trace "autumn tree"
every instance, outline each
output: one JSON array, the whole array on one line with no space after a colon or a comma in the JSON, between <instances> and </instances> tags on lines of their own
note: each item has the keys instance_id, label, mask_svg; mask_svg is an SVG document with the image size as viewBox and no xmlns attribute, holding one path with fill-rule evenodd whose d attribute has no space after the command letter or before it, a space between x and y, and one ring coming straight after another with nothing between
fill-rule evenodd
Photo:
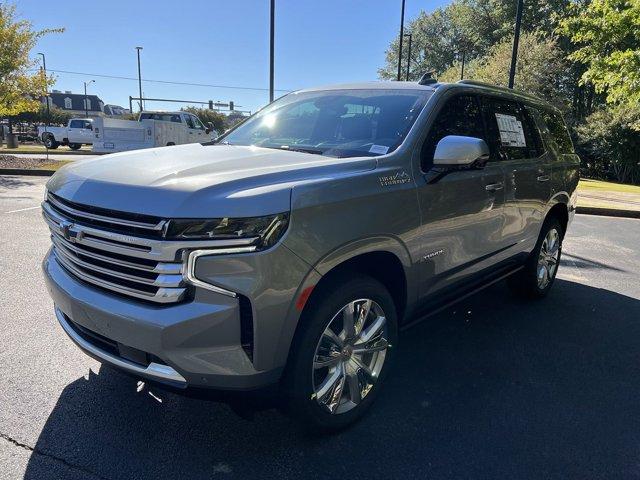
<instances>
[{"instance_id":1,"label":"autumn tree","mask_svg":"<svg viewBox=\"0 0 640 480\"><path fill-rule=\"evenodd\" d=\"M37 71L37 61L30 59L29 55L39 38L49 33L62 31L62 29L53 30L49 29L37 31L33 30L32 25L29 21L16 19L15 6L0 1L0 117L11 117L23 112L36 112L40 104L39 98L53 82L53 78L45 78L42 72Z\"/></svg>"}]
</instances>

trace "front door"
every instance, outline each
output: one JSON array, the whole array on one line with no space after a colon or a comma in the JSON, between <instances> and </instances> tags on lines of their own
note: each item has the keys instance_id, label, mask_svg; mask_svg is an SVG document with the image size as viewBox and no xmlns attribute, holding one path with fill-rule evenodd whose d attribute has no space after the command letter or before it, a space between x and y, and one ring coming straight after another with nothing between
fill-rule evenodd
<instances>
[{"instance_id":1,"label":"front door","mask_svg":"<svg viewBox=\"0 0 640 480\"><path fill-rule=\"evenodd\" d=\"M448 135L459 135L487 139L478 97L473 94L462 94L443 100L421 150L421 164L422 176L418 178L418 194L422 217L421 234L423 248L421 257L422 269L421 295L425 296L490 266L506 247L502 233L504 225L504 174L500 161L489 161L484 168L454 171L434 180L432 165L434 152L438 141Z\"/></svg>"}]
</instances>

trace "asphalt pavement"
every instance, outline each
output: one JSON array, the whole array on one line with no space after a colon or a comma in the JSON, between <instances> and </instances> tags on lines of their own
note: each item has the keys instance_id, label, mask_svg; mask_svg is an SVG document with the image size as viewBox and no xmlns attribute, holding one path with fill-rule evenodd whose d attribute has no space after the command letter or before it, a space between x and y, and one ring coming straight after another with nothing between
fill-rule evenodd
<instances>
[{"instance_id":1,"label":"asphalt pavement","mask_svg":"<svg viewBox=\"0 0 640 480\"><path fill-rule=\"evenodd\" d=\"M378 401L361 423L346 431L326 438L305 435L294 422L272 409L258 411L249 419L240 417L227 405L138 388L135 380L100 365L80 352L58 327L40 272L40 263L50 244L38 207L43 194L44 177L0 177L0 293L0 479L275 478L586 479L640 478L640 220L578 215L567 236L558 280L546 300L530 303L515 299L501 282L401 334L396 367Z\"/></svg>"}]
</instances>

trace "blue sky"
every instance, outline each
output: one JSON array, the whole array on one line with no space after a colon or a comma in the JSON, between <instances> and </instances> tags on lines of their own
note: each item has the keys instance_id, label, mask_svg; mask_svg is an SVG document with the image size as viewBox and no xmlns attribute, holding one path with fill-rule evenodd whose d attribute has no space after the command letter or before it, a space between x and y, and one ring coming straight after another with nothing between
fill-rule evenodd
<instances>
[{"instance_id":1,"label":"blue sky","mask_svg":"<svg viewBox=\"0 0 640 480\"><path fill-rule=\"evenodd\" d=\"M65 27L65 33L49 35L42 39L32 53L46 53L48 69L138 78L134 46L142 45L142 77L150 79L261 88L268 88L269 18L269 0L195 1L159 1L110 0L102 2L68 0L57 2L53 12L39 0L18 0L18 15L33 22L35 28ZM276 0L276 45L275 88L287 90L324 84L377 79L377 69L384 63L384 50L398 32L401 0ZM191 100L231 100L248 110L255 110L268 102L268 92L219 88L171 85L142 82L145 97L172 98ZM126 80L62 73L57 73L56 89L81 92L84 80L96 79L88 91L98 94L104 102L128 106L128 95L137 96L137 80ZM447 2L440 0L407 0L405 19L415 17L421 9L431 11ZM172 109L180 105L148 103L147 108Z\"/></svg>"}]
</instances>

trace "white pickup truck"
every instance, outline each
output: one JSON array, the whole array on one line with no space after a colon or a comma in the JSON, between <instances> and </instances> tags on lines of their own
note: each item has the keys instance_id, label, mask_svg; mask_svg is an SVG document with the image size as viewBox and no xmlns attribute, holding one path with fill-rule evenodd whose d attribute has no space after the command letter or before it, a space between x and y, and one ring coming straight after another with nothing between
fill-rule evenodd
<instances>
[{"instance_id":1,"label":"white pickup truck","mask_svg":"<svg viewBox=\"0 0 640 480\"><path fill-rule=\"evenodd\" d=\"M110 118L96 118L93 125L93 151L98 153L123 151L173 145L211 141L211 126L205 127L198 117L186 112L160 112L142 111L139 116L138 121L123 120Z\"/></svg>"},{"instance_id":2,"label":"white pickup truck","mask_svg":"<svg viewBox=\"0 0 640 480\"><path fill-rule=\"evenodd\" d=\"M91 145L93 142L93 119L89 118L71 118L66 127L42 126L38 126L38 135L45 146L49 149L56 149L60 145L66 145L73 150L79 150L83 144Z\"/></svg>"}]
</instances>

